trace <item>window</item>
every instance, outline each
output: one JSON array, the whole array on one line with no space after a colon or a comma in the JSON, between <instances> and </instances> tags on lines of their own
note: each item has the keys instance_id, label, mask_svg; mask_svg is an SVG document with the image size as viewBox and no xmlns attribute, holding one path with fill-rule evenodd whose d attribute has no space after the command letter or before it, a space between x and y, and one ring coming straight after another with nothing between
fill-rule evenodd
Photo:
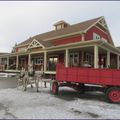
<instances>
[{"instance_id":1,"label":"window","mask_svg":"<svg viewBox=\"0 0 120 120\"><path fill-rule=\"evenodd\" d=\"M50 56L48 60L48 70L55 71L57 62L58 62L58 57L56 56Z\"/></svg>"},{"instance_id":2,"label":"window","mask_svg":"<svg viewBox=\"0 0 120 120\"><path fill-rule=\"evenodd\" d=\"M86 60L91 66L93 63L93 55L89 53L86 53Z\"/></svg>"},{"instance_id":3,"label":"window","mask_svg":"<svg viewBox=\"0 0 120 120\"><path fill-rule=\"evenodd\" d=\"M36 57L32 57L32 60L33 64L43 64L43 56L34 56Z\"/></svg>"},{"instance_id":4,"label":"window","mask_svg":"<svg viewBox=\"0 0 120 120\"><path fill-rule=\"evenodd\" d=\"M70 53L69 56L69 60L70 66L78 66L79 62L79 53Z\"/></svg>"},{"instance_id":5,"label":"window","mask_svg":"<svg viewBox=\"0 0 120 120\"><path fill-rule=\"evenodd\" d=\"M99 35L95 33L93 33L93 40L99 40L100 39L100 35Z\"/></svg>"},{"instance_id":6,"label":"window","mask_svg":"<svg viewBox=\"0 0 120 120\"><path fill-rule=\"evenodd\" d=\"M56 28L58 30L62 28L62 27L61 23L60 25L57 25Z\"/></svg>"}]
</instances>

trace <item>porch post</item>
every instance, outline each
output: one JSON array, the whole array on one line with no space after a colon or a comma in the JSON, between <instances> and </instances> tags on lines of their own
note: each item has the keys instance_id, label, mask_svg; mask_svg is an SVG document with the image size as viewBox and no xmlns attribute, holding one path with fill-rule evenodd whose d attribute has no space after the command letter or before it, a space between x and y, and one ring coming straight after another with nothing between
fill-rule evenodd
<instances>
[{"instance_id":1,"label":"porch post","mask_svg":"<svg viewBox=\"0 0 120 120\"><path fill-rule=\"evenodd\" d=\"M107 51L107 68L111 67L110 66L110 51Z\"/></svg>"},{"instance_id":2,"label":"porch post","mask_svg":"<svg viewBox=\"0 0 120 120\"><path fill-rule=\"evenodd\" d=\"M18 54L16 57L16 70L18 70Z\"/></svg>"},{"instance_id":3,"label":"porch post","mask_svg":"<svg viewBox=\"0 0 120 120\"><path fill-rule=\"evenodd\" d=\"M7 71L9 68L9 55L7 58Z\"/></svg>"},{"instance_id":4,"label":"porch post","mask_svg":"<svg viewBox=\"0 0 120 120\"><path fill-rule=\"evenodd\" d=\"M83 32L81 36L81 41L84 41L85 39L85 34Z\"/></svg>"},{"instance_id":5,"label":"porch post","mask_svg":"<svg viewBox=\"0 0 120 120\"><path fill-rule=\"evenodd\" d=\"M94 68L98 68L98 46L96 44L94 47Z\"/></svg>"},{"instance_id":6,"label":"porch post","mask_svg":"<svg viewBox=\"0 0 120 120\"><path fill-rule=\"evenodd\" d=\"M47 52L45 50L44 55L44 73L46 70L47 58Z\"/></svg>"},{"instance_id":7,"label":"porch post","mask_svg":"<svg viewBox=\"0 0 120 120\"><path fill-rule=\"evenodd\" d=\"M117 69L119 69L120 67L120 56L118 54L117 56Z\"/></svg>"},{"instance_id":8,"label":"porch post","mask_svg":"<svg viewBox=\"0 0 120 120\"><path fill-rule=\"evenodd\" d=\"M65 57L65 67L68 67L68 58L69 60L68 55L68 49L66 49L65 52L66 52Z\"/></svg>"},{"instance_id":9,"label":"porch post","mask_svg":"<svg viewBox=\"0 0 120 120\"><path fill-rule=\"evenodd\" d=\"M28 57L28 65L32 64L31 63L31 54L29 52Z\"/></svg>"}]
</instances>

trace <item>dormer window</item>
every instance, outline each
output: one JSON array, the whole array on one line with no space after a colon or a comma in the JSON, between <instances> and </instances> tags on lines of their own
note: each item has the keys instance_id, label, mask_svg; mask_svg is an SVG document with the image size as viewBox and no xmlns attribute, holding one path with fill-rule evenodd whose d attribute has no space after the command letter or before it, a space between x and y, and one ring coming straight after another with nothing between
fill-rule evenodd
<instances>
[{"instance_id":1,"label":"dormer window","mask_svg":"<svg viewBox=\"0 0 120 120\"><path fill-rule=\"evenodd\" d=\"M63 29L64 28L70 26L68 23L62 20L63 21L60 21L54 24L55 28L55 30Z\"/></svg>"},{"instance_id":2,"label":"dormer window","mask_svg":"<svg viewBox=\"0 0 120 120\"><path fill-rule=\"evenodd\" d=\"M100 35L99 35L95 33L93 33L93 40L100 40Z\"/></svg>"}]
</instances>

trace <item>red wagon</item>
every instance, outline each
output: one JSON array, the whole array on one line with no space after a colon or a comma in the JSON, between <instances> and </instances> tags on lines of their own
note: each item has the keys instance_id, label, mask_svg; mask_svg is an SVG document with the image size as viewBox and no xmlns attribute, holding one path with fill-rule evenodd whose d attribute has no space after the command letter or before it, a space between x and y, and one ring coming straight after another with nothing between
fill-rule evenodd
<instances>
[{"instance_id":1,"label":"red wagon","mask_svg":"<svg viewBox=\"0 0 120 120\"><path fill-rule=\"evenodd\" d=\"M101 69L87 68L69 67L65 68L63 64L58 64L56 68L56 80L53 82L52 87L52 93L54 94L58 94L59 88L59 87L64 86L66 86L74 88L82 92L89 90L97 90L102 91L104 92L106 97L109 102L117 103L120 102L120 70L114 69ZM86 84L92 85L90 87L86 86ZM98 86L93 86L93 85L97 85Z\"/></svg>"}]
</instances>

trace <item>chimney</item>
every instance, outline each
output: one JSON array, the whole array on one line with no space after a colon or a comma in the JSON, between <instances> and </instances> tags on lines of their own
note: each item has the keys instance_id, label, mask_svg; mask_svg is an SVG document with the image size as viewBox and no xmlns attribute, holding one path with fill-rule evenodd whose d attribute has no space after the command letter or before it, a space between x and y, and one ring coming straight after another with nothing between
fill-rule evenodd
<instances>
[{"instance_id":1,"label":"chimney","mask_svg":"<svg viewBox=\"0 0 120 120\"><path fill-rule=\"evenodd\" d=\"M54 24L55 28L55 30L59 30L67 27L71 25L66 22L62 20L60 21L59 21Z\"/></svg>"}]
</instances>

